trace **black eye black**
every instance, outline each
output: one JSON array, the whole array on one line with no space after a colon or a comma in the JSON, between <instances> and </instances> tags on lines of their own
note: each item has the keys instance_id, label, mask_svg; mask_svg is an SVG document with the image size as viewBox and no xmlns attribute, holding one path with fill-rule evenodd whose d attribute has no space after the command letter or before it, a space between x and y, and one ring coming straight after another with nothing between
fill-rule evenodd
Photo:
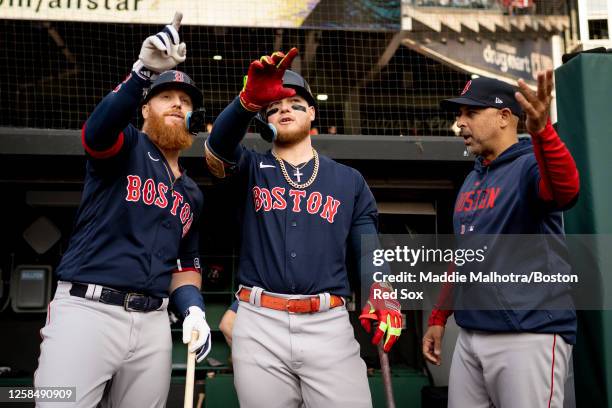
<instances>
[{"instance_id":1,"label":"black eye black","mask_svg":"<svg viewBox=\"0 0 612 408\"><path fill-rule=\"evenodd\" d=\"M267 116L270 116L275 114L278 113L279 109L280 108L271 108L273 109L269 109L266 113Z\"/></svg>"}]
</instances>

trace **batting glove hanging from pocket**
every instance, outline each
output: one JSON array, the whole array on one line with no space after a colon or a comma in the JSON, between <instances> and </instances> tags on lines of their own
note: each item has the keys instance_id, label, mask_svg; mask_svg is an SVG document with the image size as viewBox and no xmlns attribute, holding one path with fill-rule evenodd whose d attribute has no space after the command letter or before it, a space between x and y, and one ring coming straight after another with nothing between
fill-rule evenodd
<instances>
[{"instance_id":1,"label":"batting glove hanging from pocket","mask_svg":"<svg viewBox=\"0 0 612 408\"><path fill-rule=\"evenodd\" d=\"M142 45L138 61L134 64L133 71L146 79L155 79L151 77L174 68L180 63L184 62L186 58L186 44L180 41L179 30L183 16L181 12L176 12L172 23L164 27L162 31L145 39ZM146 73L147 69L150 73Z\"/></svg>"},{"instance_id":2,"label":"batting glove hanging from pocket","mask_svg":"<svg viewBox=\"0 0 612 408\"><path fill-rule=\"evenodd\" d=\"M362 314L359 317L362 327L370 334L373 322L379 322L375 330L372 340L372 344L377 345L384 336L385 338L383 346L385 352L389 352L391 348L401 334L402 324L401 306L397 300L389 299L375 299L374 294L376 290L381 291L377 293L384 293L391 292L392 288L387 284L374 283L371 287L368 301L362 310Z\"/></svg>"}]
</instances>

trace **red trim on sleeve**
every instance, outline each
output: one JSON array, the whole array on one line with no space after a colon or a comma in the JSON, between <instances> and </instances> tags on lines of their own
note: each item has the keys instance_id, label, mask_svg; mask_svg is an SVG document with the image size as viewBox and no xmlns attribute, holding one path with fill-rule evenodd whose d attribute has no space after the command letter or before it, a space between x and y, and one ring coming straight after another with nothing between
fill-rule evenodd
<instances>
[{"instance_id":1,"label":"red trim on sleeve","mask_svg":"<svg viewBox=\"0 0 612 408\"><path fill-rule=\"evenodd\" d=\"M174 270L173 273L178 273L191 272L195 272L199 274L202 272L198 269L194 267L189 267L191 268L182 268L181 270L177 269Z\"/></svg>"},{"instance_id":2,"label":"red trim on sleeve","mask_svg":"<svg viewBox=\"0 0 612 408\"><path fill-rule=\"evenodd\" d=\"M453 312L452 310L448 310L434 309L431 313L428 320L428 326L445 326L448 318Z\"/></svg>"},{"instance_id":3,"label":"red trim on sleeve","mask_svg":"<svg viewBox=\"0 0 612 408\"><path fill-rule=\"evenodd\" d=\"M579 176L576 164L571 154L554 129L549 119L544 129L537 134L531 134L534 152L540 173L539 188L538 196L545 201L554 201L560 208L566 205L576 198L580 188Z\"/></svg>"},{"instance_id":4,"label":"red trim on sleeve","mask_svg":"<svg viewBox=\"0 0 612 408\"><path fill-rule=\"evenodd\" d=\"M104 159L112 157L116 155L121 149L123 145L124 141L124 133L120 132L114 144L110 148L103 151L97 151L89 147L87 144L85 135L86 123L82 126L82 135L81 133L82 144L86 152L92 157L98 159Z\"/></svg>"},{"instance_id":5,"label":"red trim on sleeve","mask_svg":"<svg viewBox=\"0 0 612 408\"><path fill-rule=\"evenodd\" d=\"M446 323L449 316L453 314L452 305L452 296L453 284L448 282L443 284L436 303L428 319L428 326L445 326ZM447 270L447 274L454 272L454 264L450 263Z\"/></svg>"}]
</instances>

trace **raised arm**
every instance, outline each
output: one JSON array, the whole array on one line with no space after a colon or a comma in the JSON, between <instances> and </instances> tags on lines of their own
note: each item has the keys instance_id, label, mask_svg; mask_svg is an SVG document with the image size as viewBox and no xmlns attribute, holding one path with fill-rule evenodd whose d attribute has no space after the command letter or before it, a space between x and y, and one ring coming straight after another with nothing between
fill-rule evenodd
<instances>
[{"instance_id":1,"label":"raised arm","mask_svg":"<svg viewBox=\"0 0 612 408\"><path fill-rule=\"evenodd\" d=\"M244 86L238 97L227 106L214 122L210 137L206 140L205 149L205 157L207 165L213 175L219 178L224 178L229 169L236 165L240 157L241 150L239 145L246 133L250 121L259 111L272 102L295 94L295 89L283 88L282 79L285 72L290 66L293 59L298 53L297 48L293 48L286 54L277 51L270 56L264 56L250 64L247 76L244 81Z\"/></svg>"},{"instance_id":2,"label":"raised arm","mask_svg":"<svg viewBox=\"0 0 612 408\"><path fill-rule=\"evenodd\" d=\"M82 131L82 142L86 152L91 157L98 159L103 159L115 156L124 146L126 136L124 132L141 101L144 89L149 87L151 80L155 78L162 72L173 68L178 64L184 61L186 56L186 46L180 40L178 32L183 14L176 12L172 23L164 27L162 31L147 38L143 43L138 59L134 64L131 72L126 79L104 98L96 107L83 126Z\"/></svg>"},{"instance_id":3,"label":"raised arm","mask_svg":"<svg viewBox=\"0 0 612 408\"><path fill-rule=\"evenodd\" d=\"M531 136L540 176L538 183L538 197L545 202L552 202L556 208L564 208L573 203L577 198L579 191L579 176L576 164L571 154L551 124L549 117L550 106L552 98L553 78L552 69L538 74L538 85L537 92L532 91L523 80L518 80L519 90L515 96L527 115L526 124L527 129Z\"/></svg>"}]
</instances>

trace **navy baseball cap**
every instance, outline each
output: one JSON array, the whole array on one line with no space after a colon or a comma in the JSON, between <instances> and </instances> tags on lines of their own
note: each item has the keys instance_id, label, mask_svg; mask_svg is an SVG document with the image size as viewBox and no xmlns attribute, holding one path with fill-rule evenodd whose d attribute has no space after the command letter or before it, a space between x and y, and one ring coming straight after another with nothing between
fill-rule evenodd
<instances>
[{"instance_id":1,"label":"navy baseball cap","mask_svg":"<svg viewBox=\"0 0 612 408\"><path fill-rule=\"evenodd\" d=\"M509 108L515 116L521 116L523 110L514 95L517 90L516 88L506 83L496 79L480 77L471 80L467 82L460 96L456 98L442 100L440 103L441 108L445 110L457 112L460 106L472 106L485 108L490 107L500 109L505 108Z\"/></svg>"},{"instance_id":2,"label":"navy baseball cap","mask_svg":"<svg viewBox=\"0 0 612 408\"><path fill-rule=\"evenodd\" d=\"M180 71L174 70L169 70L162 73L152 82L150 87L146 91L141 104L146 104L151 98L159 93L169 89L176 89L184 91L190 96L194 111L203 106L203 95L193 80L186 74Z\"/></svg>"}]
</instances>

